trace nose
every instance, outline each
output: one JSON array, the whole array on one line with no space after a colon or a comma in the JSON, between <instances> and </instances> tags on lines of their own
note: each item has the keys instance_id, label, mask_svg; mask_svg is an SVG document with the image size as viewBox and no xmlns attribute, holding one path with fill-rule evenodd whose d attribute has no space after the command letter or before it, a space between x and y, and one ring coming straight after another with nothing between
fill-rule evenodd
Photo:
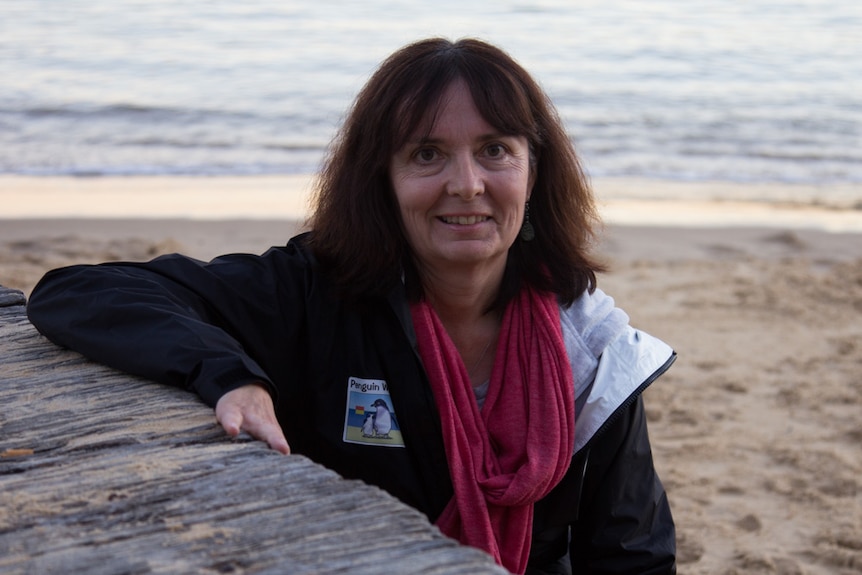
<instances>
[{"instance_id":1,"label":"nose","mask_svg":"<svg viewBox=\"0 0 862 575\"><path fill-rule=\"evenodd\" d=\"M466 200L468 200L484 192L484 184L481 166L478 166L475 159L472 154L465 153L454 155L450 162L449 171L449 177L447 181L447 192L451 195L457 195Z\"/></svg>"}]
</instances>

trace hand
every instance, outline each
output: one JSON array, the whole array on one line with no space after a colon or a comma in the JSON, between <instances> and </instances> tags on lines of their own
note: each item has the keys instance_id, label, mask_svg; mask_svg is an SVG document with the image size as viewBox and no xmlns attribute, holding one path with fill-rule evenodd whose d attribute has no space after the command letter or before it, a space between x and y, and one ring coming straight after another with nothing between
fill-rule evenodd
<instances>
[{"instance_id":1,"label":"hand","mask_svg":"<svg viewBox=\"0 0 862 575\"><path fill-rule=\"evenodd\" d=\"M255 438L265 442L273 449L283 454L290 454L290 448L275 415L274 406L270 394L263 386L255 384L249 384L231 391L222 396L217 403L215 410L216 418L226 432L232 437L236 437L241 431L245 431Z\"/></svg>"}]
</instances>

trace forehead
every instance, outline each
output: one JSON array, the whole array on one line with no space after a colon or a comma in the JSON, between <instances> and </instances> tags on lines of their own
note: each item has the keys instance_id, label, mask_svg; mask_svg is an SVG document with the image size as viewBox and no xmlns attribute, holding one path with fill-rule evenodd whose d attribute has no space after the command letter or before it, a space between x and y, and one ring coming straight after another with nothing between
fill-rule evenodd
<instances>
[{"instance_id":1,"label":"forehead","mask_svg":"<svg viewBox=\"0 0 862 575\"><path fill-rule=\"evenodd\" d=\"M469 88L463 80L456 80L443 90L437 102L426 111L418 125L409 138L411 141L431 139L444 136L466 135L471 133L496 134L500 131L489 123L479 110Z\"/></svg>"}]
</instances>

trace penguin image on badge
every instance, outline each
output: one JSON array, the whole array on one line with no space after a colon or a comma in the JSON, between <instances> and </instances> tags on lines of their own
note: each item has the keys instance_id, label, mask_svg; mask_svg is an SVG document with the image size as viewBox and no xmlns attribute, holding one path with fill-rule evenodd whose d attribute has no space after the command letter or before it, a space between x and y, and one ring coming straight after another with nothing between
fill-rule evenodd
<instances>
[{"instance_id":1,"label":"penguin image on badge","mask_svg":"<svg viewBox=\"0 0 862 575\"><path fill-rule=\"evenodd\" d=\"M390 438L389 434L392 427L392 421L391 414L387 405L383 399L377 399L372 403L372 407L376 409L373 419L373 426L374 436L386 439Z\"/></svg>"},{"instance_id":2,"label":"penguin image on badge","mask_svg":"<svg viewBox=\"0 0 862 575\"><path fill-rule=\"evenodd\" d=\"M362 436L365 438L374 437L375 432L374 429L375 414L369 412L365 414L365 419L362 426Z\"/></svg>"}]
</instances>

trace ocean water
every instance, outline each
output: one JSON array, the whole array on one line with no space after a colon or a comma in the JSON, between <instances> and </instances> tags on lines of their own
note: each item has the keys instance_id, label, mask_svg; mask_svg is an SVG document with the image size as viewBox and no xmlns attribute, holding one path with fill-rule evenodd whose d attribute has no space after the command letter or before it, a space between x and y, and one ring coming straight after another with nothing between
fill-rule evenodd
<instances>
[{"instance_id":1,"label":"ocean water","mask_svg":"<svg viewBox=\"0 0 862 575\"><path fill-rule=\"evenodd\" d=\"M862 3L857 0L498 0L494 2L443 0L425 4L410 1L172 0L0 0L0 173L45 175L170 174L213 175L304 173L315 171L355 93L382 59L403 44L425 36L481 37L505 48L537 77L555 102L591 176L820 184L862 184Z\"/></svg>"}]
</instances>

